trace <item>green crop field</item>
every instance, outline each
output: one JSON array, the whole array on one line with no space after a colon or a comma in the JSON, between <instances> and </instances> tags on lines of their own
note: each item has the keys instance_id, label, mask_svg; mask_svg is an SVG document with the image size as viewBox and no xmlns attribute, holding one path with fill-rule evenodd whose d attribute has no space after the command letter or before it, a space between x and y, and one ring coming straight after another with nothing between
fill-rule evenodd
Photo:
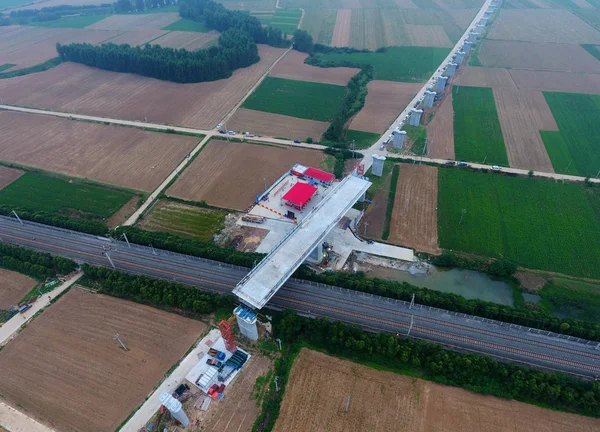
<instances>
[{"instance_id":1,"label":"green crop field","mask_svg":"<svg viewBox=\"0 0 600 432\"><path fill-rule=\"evenodd\" d=\"M555 172L562 174L579 175L577 168L570 154L566 143L562 135L559 131L540 131L541 136L549 157L553 166Z\"/></svg>"},{"instance_id":2,"label":"green crop field","mask_svg":"<svg viewBox=\"0 0 600 432\"><path fill-rule=\"evenodd\" d=\"M298 28L298 24L302 15L302 11L298 9L277 9L274 14L251 13L259 19L261 23L269 27L272 27L280 30L284 33L291 35Z\"/></svg>"},{"instance_id":3,"label":"green crop field","mask_svg":"<svg viewBox=\"0 0 600 432\"><path fill-rule=\"evenodd\" d=\"M587 44L582 44L581 46L592 55L597 59L600 60L600 50L598 46L599 45Z\"/></svg>"},{"instance_id":4,"label":"green crop field","mask_svg":"<svg viewBox=\"0 0 600 432\"><path fill-rule=\"evenodd\" d=\"M73 183L64 180L35 173L26 173L0 191L0 204L25 208L35 211L40 211L69 214L73 211L78 211L101 217L109 217L116 212L133 197L132 193L107 189L102 187Z\"/></svg>"},{"instance_id":5,"label":"green crop field","mask_svg":"<svg viewBox=\"0 0 600 432\"><path fill-rule=\"evenodd\" d=\"M503 257L527 268L538 269L585 277L600 277L600 189L523 177L511 177L488 173L478 173L450 168L439 170L438 218L439 247L494 257ZM458 223L464 210L463 223Z\"/></svg>"},{"instance_id":6,"label":"green crop field","mask_svg":"<svg viewBox=\"0 0 600 432\"><path fill-rule=\"evenodd\" d=\"M187 19L180 19L163 28L163 30L176 31L202 32L209 32L210 30L205 23L191 20Z\"/></svg>"},{"instance_id":7,"label":"green crop field","mask_svg":"<svg viewBox=\"0 0 600 432\"><path fill-rule=\"evenodd\" d=\"M3 64L1 65L0 66L0 72L2 72L15 66L17 65L13 64Z\"/></svg>"},{"instance_id":8,"label":"green crop field","mask_svg":"<svg viewBox=\"0 0 600 432\"><path fill-rule=\"evenodd\" d=\"M381 136L381 135L373 133L353 130L348 130L346 136L346 140L349 144L349 148L352 149L352 143L354 140L354 148L358 150L359 149L366 149L372 146Z\"/></svg>"},{"instance_id":9,"label":"green crop field","mask_svg":"<svg viewBox=\"0 0 600 432\"><path fill-rule=\"evenodd\" d=\"M565 151L569 154L575 169L571 169L570 173L575 172L583 176L596 176L600 169L600 130L599 126L600 112L600 96L588 94L558 93L545 93L544 95L559 128L559 133L564 143L560 152L549 150L549 156L555 168L564 169L565 161L570 161L568 157L564 155ZM556 138L550 141L544 140L545 146L551 148L556 146Z\"/></svg>"},{"instance_id":10,"label":"green crop field","mask_svg":"<svg viewBox=\"0 0 600 432\"><path fill-rule=\"evenodd\" d=\"M38 22L32 22L28 25L41 27L54 28L84 28L108 17L110 15L82 15L80 16L65 17L57 20Z\"/></svg>"},{"instance_id":11,"label":"green crop field","mask_svg":"<svg viewBox=\"0 0 600 432\"><path fill-rule=\"evenodd\" d=\"M444 48L420 47L391 47L382 52L370 52L340 53L318 54L322 64L329 66L345 66L349 63L360 65L371 64L374 68L374 79L379 80L410 82L426 82L451 50Z\"/></svg>"},{"instance_id":12,"label":"green crop field","mask_svg":"<svg viewBox=\"0 0 600 432\"><path fill-rule=\"evenodd\" d=\"M486 164L508 166L508 158L498 117L492 89L475 87L455 86L453 90L454 126L455 159L482 163L485 159Z\"/></svg>"},{"instance_id":13,"label":"green crop field","mask_svg":"<svg viewBox=\"0 0 600 432\"><path fill-rule=\"evenodd\" d=\"M337 9L307 9L301 27L312 35L314 42L327 45L331 43L337 15Z\"/></svg>"},{"instance_id":14,"label":"green crop field","mask_svg":"<svg viewBox=\"0 0 600 432\"><path fill-rule=\"evenodd\" d=\"M200 208L168 201L161 200L145 218L141 223L142 228L149 230L167 232L186 237L202 241L209 242L213 242L213 235L224 227L224 220L228 212L216 210Z\"/></svg>"},{"instance_id":15,"label":"green crop field","mask_svg":"<svg viewBox=\"0 0 600 432\"><path fill-rule=\"evenodd\" d=\"M267 77L245 102L243 106L249 109L286 115L301 118L326 122L331 120L338 111L346 93L346 88L341 86L326 84Z\"/></svg>"},{"instance_id":16,"label":"green crop field","mask_svg":"<svg viewBox=\"0 0 600 432\"><path fill-rule=\"evenodd\" d=\"M543 298L538 307L548 312L556 314L560 316L566 316L589 321L600 322L600 285L590 283L581 281L558 277L553 277L551 282L546 285L537 293Z\"/></svg>"}]
</instances>

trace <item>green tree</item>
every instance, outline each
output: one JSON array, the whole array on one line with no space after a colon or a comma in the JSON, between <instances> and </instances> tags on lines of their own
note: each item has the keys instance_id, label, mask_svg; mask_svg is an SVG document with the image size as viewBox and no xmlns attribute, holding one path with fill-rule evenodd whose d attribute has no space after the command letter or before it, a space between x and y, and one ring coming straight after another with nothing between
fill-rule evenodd
<instances>
[{"instance_id":1,"label":"green tree","mask_svg":"<svg viewBox=\"0 0 600 432\"><path fill-rule=\"evenodd\" d=\"M310 54L312 54L314 46L312 36L307 31L298 29L294 33L292 40L293 44L293 49Z\"/></svg>"}]
</instances>

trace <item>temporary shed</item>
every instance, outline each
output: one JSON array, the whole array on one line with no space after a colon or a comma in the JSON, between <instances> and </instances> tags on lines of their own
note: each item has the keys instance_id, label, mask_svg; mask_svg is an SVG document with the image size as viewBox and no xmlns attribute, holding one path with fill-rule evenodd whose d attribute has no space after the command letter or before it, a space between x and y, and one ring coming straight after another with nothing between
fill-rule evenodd
<instances>
[{"instance_id":1,"label":"temporary shed","mask_svg":"<svg viewBox=\"0 0 600 432\"><path fill-rule=\"evenodd\" d=\"M317 187L311 185L306 183L298 182L281 198L286 204L295 208L299 210L303 209L317 191Z\"/></svg>"}]
</instances>

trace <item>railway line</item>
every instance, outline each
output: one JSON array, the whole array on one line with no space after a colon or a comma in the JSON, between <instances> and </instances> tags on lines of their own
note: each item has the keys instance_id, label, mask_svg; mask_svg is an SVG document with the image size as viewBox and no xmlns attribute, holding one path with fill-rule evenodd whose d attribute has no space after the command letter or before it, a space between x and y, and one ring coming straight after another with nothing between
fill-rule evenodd
<instances>
[{"instance_id":1,"label":"railway line","mask_svg":"<svg viewBox=\"0 0 600 432\"><path fill-rule=\"evenodd\" d=\"M411 337L433 341L455 349L486 354L505 360L509 360L589 378L600 373L600 351L595 350L595 345L587 341L560 339L476 320L465 315L445 313L421 307L410 309L407 303L344 289L290 279L268 305L278 309L292 308L302 315L322 316L360 326L371 331L383 331L406 335L412 319ZM143 275L186 284L222 294L230 294L236 283L245 276L248 270L244 268L141 246L104 238L27 222L20 226L16 220L0 217L0 241L23 246L95 265L110 267L107 252L116 269L129 273Z\"/></svg>"}]
</instances>

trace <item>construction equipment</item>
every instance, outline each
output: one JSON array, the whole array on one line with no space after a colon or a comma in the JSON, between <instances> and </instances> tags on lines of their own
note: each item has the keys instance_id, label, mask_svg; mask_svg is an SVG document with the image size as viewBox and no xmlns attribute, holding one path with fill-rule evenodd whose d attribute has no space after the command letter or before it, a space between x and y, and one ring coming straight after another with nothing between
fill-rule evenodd
<instances>
[{"instance_id":1,"label":"construction equipment","mask_svg":"<svg viewBox=\"0 0 600 432\"><path fill-rule=\"evenodd\" d=\"M244 215L243 217L242 215L242 220L246 222L262 224L266 221L266 218L261 216L248 215Z\"/></svg>"},{"instance_id":2,"label":"construction equipment","mask_svg":"<svg viewBox=\"0 0 600 432\"><path fill-rule=\"evenodd\" d=\"M213 357L214 357L219 360L224 360L226 357L225 353L224 353L213 348L211 348L210 350L209 348L208 354Z\"/></svg>"}]
</instances>

